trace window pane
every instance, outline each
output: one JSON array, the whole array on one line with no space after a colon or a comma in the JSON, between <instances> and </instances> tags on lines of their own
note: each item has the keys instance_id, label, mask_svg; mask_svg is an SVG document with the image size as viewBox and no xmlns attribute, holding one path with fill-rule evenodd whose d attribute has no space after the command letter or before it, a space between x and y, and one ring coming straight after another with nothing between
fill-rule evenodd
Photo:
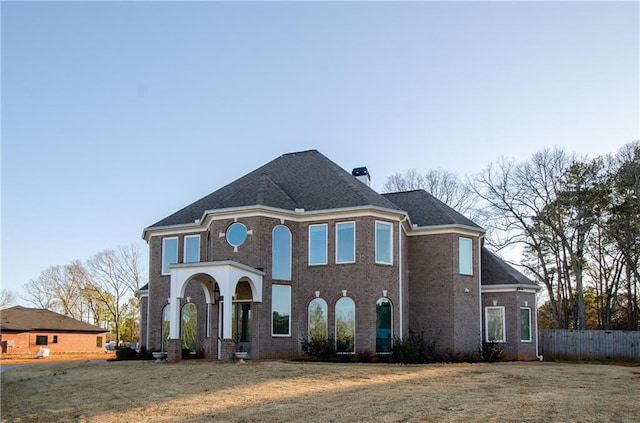
<instances>
[{"instance_id":1,"label":"window pane","mask_svg":"<svg viewBox=\"0 0 640 423\"><path fill-rule=\"evenodd\" d=\"M96 339L96 346L97 348L101 348L103 343L103 339L102 336L97 336Z\"/></svg>"},{"instance_id":2,"label":"window pane","mask_svg":"<svg viewBox=\"0 0 640 423\"><path fill-rule=\"evenodd\" d=\"M184 240L184 251L185 249L184 258L184 262L187 263L200 262L200 235L197 236L186 236Z\"/></svg>"},{"instance_id":3,"label":"window pane","mask_svg":"<svg viewBox=\"0 0 640 423\"><path fill-rule=\"evenodd\" d=\"M311 225L309 228L309 264L327 264L327 225Z\"/></svg>"},{"instance_id":4,"label":"window pane","mask_svg":"<svg viewBox=\"0 0 640 423\"><path fill-rule=\"evenodd\" d=\"M167 351L167 341L169 334L169 314L170 316L169 303L163 307L162 314L162 351L165 352Z\"/></svg>"},{"instance_id":5,"label":"window pane","mask_svg":"<svg viewBox=\"0 0 640 423\"><path fill-rule=\"evenodd\" d=\"M273 335L290 335L290 317L291 291L289 286L273 285L272 288L272 331Z\"/></svg>"},{"instance_id":6,"label":"window pane","mask_svg":"<svg viewBox=\"0 0 640 423\"><path fill-rule=\"evenodd\" d=\"M328 336L328 322L327 303L322 299L316 298L310 302L308 310L309 318L309 341L314 340L326 340Z\"/></svg>"},{"instance_id":7,"label":"window pane","mask_svg":"<svg viewBox=\"0 0 640 423\"><path fill-rule=\"evenodd\" d=\"M487 332L486 337L487 341L492 342L505 342L504 329L504 308L500 307L488 307L486 310L487 328Z\"/></svg>"},{"instance_id":8,"label":"window pane","mask_svg":"<svg viewBox=\"0 0 640 423\"><path fill-rule=\"evenodd\" d=\"M245 242L248 233L244 224L238 222L231 224L228 228L226 232L226 239L229 244L234 247L237 247L241 245Z\"/></svg>"},{"instance_id":9,"label":"window pane","mask_svg":"<svg viewBox=\"0 0 640 423\"><path fill-rule=\"evenodd\" d=\"M531 329L530 325L531 315L531 309L527 308L520 308L521 316L521 341L531 341Z\"/></svg>"},{"instance_id":10,"label":"window pane","mask_svg":"<svg viewBox=\"0 0 640 423\"><path fill-rule=\"evenodd\" d=\"M391 352L392 342L392 306L390 300L386 298L380 298L376 304L376 352Z\"/></svg>"},{"instance_id":11,"label":"window pane","mask_svg":"<svg viewBox=\"0 0 640 423\"><path fill-rule=\"evenodd\" d=\"M349 222L347 223L338 223L336 226L336 235L337 239L336 246L336 262L340 263L351 262L355 261L355 222Z\"/></svg>"},{"instance_id":12,"label":"window pane","mask_svg":"<svg viewBox=\"0 0 640 423\"><path fill-rule=\"evenodd\" d=\"M197 323L197 308L194 303L189 303L183 306L181 316L181 328L182 348L192 351L196 351Z\"/></svg>"},{"instance_id":13,"label":"window pane","mask_svg":"<svg viewBox=\"0 0 640 423\"><path fill-rule=\"evenodd\" d=\"M178 262L178 238L163 238L162 264L162 274L170 274L170 270L169 265L174 264Z\"/></svg>"},{"instance_id":14,"label":"window pane","mask_svg":"<svg viewBox=\"0 0 640 423\"><path fill-rule=\"evenodd\" d=\"M278 225L273 229L272 238L272 278L282 280L291 280L291 232L286 226Z\"/></svg>"},{"instance_id":15,"label":"window pane","mask_svg":"<svg viewBox=\"0 0 640 423\"><path fill-rule=\"evenodd\" d=\"M464 238L460 237L459 240L459 273L465 275L473 275L472 247L472 240L468 238Z\"/></svg>"},{"instance_id":16,"label":"window pane","mask_svg":"<svg viewBox=\"0 0 640 423\"><path fill-rule=\"evenodd\" d=\"M335 318L336 332L336 352L351 353L355 351L355 304L351 298L343 297L336 302Z\"/></svg>"},{"instance_id":17,"label":"window pane","mask_svg":"<svg viewBox=\"0 0 640 423\"><path fill-rule=\"evenodd\" d=\"M48 343L47 336L36 336L36 345L47 345Z\"/></svg>"},{"instance_id":18,"label":"window pane","mask_svg":"<svg viewBox=\"0 0 640 423\"><path fill-rule=\"evenodd\" d=\"M376 222L376 230L375 261L379 263L392 264L392 233L392 228L391 224Z\"/></svg>"}]
</instances>

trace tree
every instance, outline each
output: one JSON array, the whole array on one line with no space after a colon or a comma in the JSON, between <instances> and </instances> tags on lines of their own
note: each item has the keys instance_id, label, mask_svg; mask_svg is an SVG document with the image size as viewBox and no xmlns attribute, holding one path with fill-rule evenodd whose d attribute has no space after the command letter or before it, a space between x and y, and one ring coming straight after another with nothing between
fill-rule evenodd
<instances>
[{"instance_id":1,"label":"tree","mask_svg":"<svg viewBox=\"0 0 640 423\"><path fill-rule=\"evenodd\" d=\"M463 181L454 173L440 169L430 169L426 174L422 175L416 169L411 169L403 175L399 173L394 174L388 177L387 181L382 188L383 192L397 192L423 189L438 199L462 214L469 215L475 214L473 192L469 184Z\"/></svg>"},{"instance_id":2,"label":"tree","mask_svg":"<svg viewBox=\"0 0 640 423\"><path fill-rule=\"evenodd\" d=\"M3 288L0 291L0 310L13 306L16 301L16 297L14 293L10 291Z\"/></svg>"},{"instance_id":3,"label":"tree","mask_svg":"<svg viewBox=\"0 0 640 423\"><path fill-rule=\"evenodd\" d=\"M125 247L120 247L115 250L110 249L97 253L87 261L91 277L91 283L84 288L91 293L91 297L103 305L111 323L113 324L116 338L116 345L120 343L121 331L127 314L138 307L137 301L129 301L140 286L142 281L142 272L139 249L133 245Z\"/></svg>"}]
</instances>

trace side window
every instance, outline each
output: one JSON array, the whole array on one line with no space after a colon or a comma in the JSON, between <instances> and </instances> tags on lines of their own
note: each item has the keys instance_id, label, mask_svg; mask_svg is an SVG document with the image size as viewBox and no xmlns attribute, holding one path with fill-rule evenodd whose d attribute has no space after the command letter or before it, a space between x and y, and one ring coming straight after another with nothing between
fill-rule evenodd
<instances>
[{"instance_id":1,"label":"side window","mask_svg":"<svg viewBox=\"0 0 640 423\"><path fill-rule=\"evenodd\" d=\"M322 265L327 264L327 224L321 224L317 225L309 225L309 265Z\"/></svg>"},{"instance_id":2,"label":"side window","mask_svg":"<svg viewBox=\"0 0 640 423\"><path fill-rule=\"evenodd\" d=\"M284 285L272 285L272 336L290 336L291 295L291 287Z\"/></svg>"},{"instance_id":3,"label":"side window","mask_svg":"<svg viewBox=\"0 0 640 423\"><path fill-rule=\"evenodd\" d=\"M520 322L521 342L532 342L531 323L531 308L524 307L520 309Z\"/></svg>"},{"instance_id":4,"label":"side window","mask_svg":"<svg viewBox=\"0 0 640 423\"><path fill-rule=\"evenodd\" d=\"M166 352L167 350L167 340L169 335L170 315L170 305L166 304L162 310L162 340L161 351Z\"/></svg>"},{"instance_id":5,"label":"side window","mask_svg":"<svg viewBox=\"0 0 640 423\"><path fill-rule=\"evenodd\" d=\"M196 351L197 327L197 306L193 303L187 303L182 307L181 316L181 328L182 348L192 351Z\"/></svg>"},{"instance_id":6,"label":"side window","mask_svg":"<svg viewBox=\"0 0 640 423\"><path fill-rule=\"evenodd\" d=\"M392 348L392 304L388 298L379 298L376 303L376 353L390 353Z\"/></svg>"},{"instance_id":7,"label":"side window","mask_svg":"<svg viewBox=\"0 0 640 423\"><path fill-rule=\"evenodd\" d=\"M339 353L355 353L355 331L356 327L355 322L355 303L351 298L343 297L336 302L335 311L336 351Z\"/></svg>"},{"instance_id":8,"label":"side window","mask_svg":"<svg viewBox=\"0 0 640 423\"><path fill-rule=\"evenodd\" d=\"M326 301L320 298L315 298L309 303L308 312L309 341L316 340L326 340L328 336L328 309Z\"/></svg>"},{"instance_id":9,"label":"side window","mask_svg":"<svg viewBox=\"0 0 640 423\"><path fill-rule=\"evenodd\" d=\"M97 336L96 339L96 346L97 348L101 348L103 345L103 340L102 336Z\"/></svg>"},{"instance_id":10,"label":"side window","mask_svg":"<svg viewBox=\"0 0 640 423\"><path fill-rule=\"evenodd\" d=\"M392 255L392 224L385 222L375 222L375 262L383 264L393 264Z\"/></svg>"},{"instance_id":11,"label":"side window","mask_svg":"<svg viewBox=\"0 0 640 423\"><path fill-rule=\"evenodd\" d=\"M336 224L336 263L351 263L355 262L355 222L342 222Z\"/></svg>"},{"instance_id":12,"label":"side window","mask_svg":"<svg viewBox=\"0 0 640 423\"><path fill-rule=\"evenodd\" d=\"M485 307L485 338L487 342L506 342L505 321L505 308L502 306Z\"/></svg>"},{"instance_id":13,"label":"side window","mask_svg":"<svg viewBox=\"0 0 640 423\"><path fill-rule=\"evenodd\" d=\"M171 274L169 266L170 264L174 264L178 262L178 237L172 237L170 238L164 238L162 246L162 275L167 275Z\"/></svg>"},{"instance_id":14,"label":"side window","mask_svg":"<svg viewBox=\"0 0 640 423\"><path fill-rule=\"evenodd\" d=\"M473 268L472 245L472 240L469 238L459 237L459 273L462 275L473 275Z\"/></svg>"},{"instance_id":15,"label":"side window","mask_svg":"<svg viewBox=\"0 0 640 423\"><path fill-rule=\"evenodd\" d=\"M190 235L184 237L184 254L183 263L189 263L200 262L200 235Z\"/></svg>"},{"instance_id":16,"label":"side window","mask_svg":"<svg viewBox=\"0 0 640 423\"><path fill-rule=\"evenodd\" d=\"M283 225L277 225L272 232L272 279L291 281L291 263L292 259L291 255L292 249L291 234L290 229Z\"/></svg>"},{"instance_id":17,"label":"side window","mask_svg":"<svg viewBox=\"0 0 640 423\"><path fill-rule=\"evenodd\" d=\"M37 335L36 338L36 345L47 345L48 343L48 338L47 336Z\"/></svg>"}]
</instances>

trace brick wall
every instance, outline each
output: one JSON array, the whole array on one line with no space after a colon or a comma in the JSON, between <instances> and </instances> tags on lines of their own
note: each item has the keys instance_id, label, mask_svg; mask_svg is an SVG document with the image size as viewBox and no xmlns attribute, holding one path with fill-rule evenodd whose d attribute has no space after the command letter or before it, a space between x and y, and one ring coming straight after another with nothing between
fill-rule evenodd
<instances>
[{"instance_id":1,"label":"brick wall","mask_svg":"<svg viewBox=\"0 0 640 423\"><path fill-rule=\"evenodd\" d=\"M40 331L36 332L2 333L2 341L13 341L13 346L7 348L7 354L16 354L37 353L41 347L49 348L52 353L73 352L103 352L105 347L106 339L106 333L85 333L63 332ZM36 345L36 336L47 336L47 345ZM101 338L101 346L97 346L97 338ZM54 344L54 337L57 337L57 342Z\"/></svg>"}]
</instances>

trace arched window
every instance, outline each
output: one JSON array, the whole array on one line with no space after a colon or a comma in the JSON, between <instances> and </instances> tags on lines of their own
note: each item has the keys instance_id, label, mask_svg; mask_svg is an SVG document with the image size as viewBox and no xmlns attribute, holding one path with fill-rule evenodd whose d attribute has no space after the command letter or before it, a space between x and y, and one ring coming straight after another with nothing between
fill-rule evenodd
<instances>
[{"instance_id":1,"label":"arched window","mask_svg":"<svg viewBox=\"0 0 640 423\"><path fill-rule=\"evenodd\" d=\"M182 307L181 318L181 330L182 348L192 351L196 351L197 325L197 308L195 304L191 303L187 303Z\"/></svg>"},{"instance_id":2,"label":"arched window","mask_svg":"<svg viewBox=\"0 0 640 423\"><path fill-rule=\"evenodd\" d=\"M351 298L343 297L336 302L335 309L335 326L336 351L340 353L355 353L355 303Z\"/></svg>"},{"instance_id":3,"label":"arched window","mask_svg":"<svg viewBox=\"0 0 640 423\"><path fill-rule=\"evenodd\" d=\"M277 225L272 232L272 278L279 280L291 280L291 232L285 225Z\"/></svg>"},{"instance_id":4,"label":"arched window","mask_svg":"<svg viewBox=\"0 0 640 423\"><path fill-rule=\"evenodd\" d=\"M171 305L167 304L162 308L162 328L161 343L162 341L161 349L163 352L167 352L167 340L169 336L170 306Z\"/></svg>"},{"instance_id":5,"label":"arched window","mask_svg":"<svg viewBox=\"0 0 640 423\"><path fill-rule=\"evenodd\" d=\"M309 341L316 340L326 340L328 336L328 311L327 303L322 298L315 298L309 303L308 314L309 334L308 332Z\"/></svg>"},{"instance_id":6,"label":"arched window","mask_svg":"<svg viewBox=\"0 0 640 423\"><path fill-rule=\"evenodd\" d=\"M376 303L376 353L386 353L391 352L392 346L392 304L388 298L379 298Z\"/></svg>"}]
</instances>

